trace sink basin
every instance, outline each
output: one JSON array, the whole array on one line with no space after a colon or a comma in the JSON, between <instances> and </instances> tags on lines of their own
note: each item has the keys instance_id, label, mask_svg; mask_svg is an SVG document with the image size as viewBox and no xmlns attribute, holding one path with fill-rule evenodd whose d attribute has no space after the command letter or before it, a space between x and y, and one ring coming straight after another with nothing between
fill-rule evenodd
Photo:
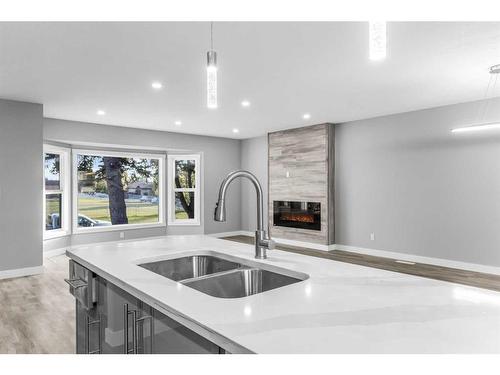
<instances>
[{"instance_id":1,"label":"sink basin","mask_svg":"<svg viewBox=\"0 0 500 375\"><path fill-rule=\"evenodd\" d=\"M300 282L308 278L308 275L267 264L236 257L212 251L202 251L175 258L140 263L138 266L199 291L214 297L225 298L241 298L264 292Z\"/></svg>"},{"instance_id":2,"label":"sink basin","mask_svg":"<svg viewBox=\"0 0 500 375\"><path fill-rule=\"evenodd\" d=\"M208 255L193 255L172 259L140 264L139 266L170 279L176 281L186 280L220 272L237 269L242 266L238 263L234 262L214 256Z\"/></svg>"},{"instance_id":3,"label":"sink basin","mask_svg":"<svg viewBox=\"0 0 500 375\"><path fill-rule=\"evenodd\" d=\"M215 297L226 298L240 298L274 289L302 281L302 279L297 278L266 270L250 268L248 269L241 269L220 274L192 280L185 281L183 284L204 293Z\"/></svg>"}]
</instances>

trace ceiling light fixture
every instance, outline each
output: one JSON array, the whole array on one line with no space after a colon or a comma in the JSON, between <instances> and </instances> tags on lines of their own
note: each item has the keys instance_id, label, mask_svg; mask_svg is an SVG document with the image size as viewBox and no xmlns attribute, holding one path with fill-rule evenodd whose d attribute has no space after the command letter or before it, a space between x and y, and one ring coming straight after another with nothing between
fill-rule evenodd
<instances>
[{"instance_id":1,"label":"ceiling light fixture","mask_svg":"<svg viewBox=\"0 0 500 375\"><path fill-rule=\"evenodd\" d=\"M451 132L455 133L466 132L478 131L487 130L500 129L500 123L489 123L491 124L477 125L476 125L464 127L452 129Z\"/></svg>"},{"instance_id":2,"label":"ceiling light fixture","mask_svg":"<svg viewBox=\"0 0 500 375\"><path fill-rule=\"evenodd\" d=\"M178 120L173 123L177 126L181 126L182 124L182 122Z\"/></svg>"},{"instance_id":3,"label":"ceiling light fixture","mask_svg":"<svg viewBox=\"0 0 500 375\"><path fill-rule=\"evenodd\" d=\"M151 85L153 89L158 90L162 89L163 87L162 83L160 82L154 81Z\"/></svg>"},{"instance_id":4,"label":"ceiling light fixture","mask_svg":"<svg viewBox=\"0 0 500 375\"><path fill-rule=\"evenodd\" d=\"M106 115L106 112L103 110L97 110L97 115L102 116Z\"/></svg>"},{"instance_id":5,"label":"ceiling light fixture","mask_svg":"<svg viewBox=\"0 0 500 375\"><path fill-rule=\"evenodd\" d=\"M386 22L376 21L369 21L369 56L370 60L375 61L383 60L386 56L387 44L387 37Z\"/></svg>"},{"instance_id":6,"label":"ceiling light fixture","mask_svg":"<svg viewBox=\"0 0 500 375\"><path fill-rule=\"evenodd\" d=\"M231 131L234 133L239 133L239 129L235 128Z\"/></svg>"},{"instance_id":7,"label":"ceiling light fixture","mask_svg":"<svg viewBox=\"0 0 500 375\"><path fill-rule=\"evenodd\" d=\"M489 68L490 77L483 99L480 103L478 110L477 117L477 124L458 128L451 129L451 133L455 133L470 132L488 130L500 129L500 122L496 122L484 123L484 119L491 101L495 96L495 90L499 74L500 76L500 64L498 64L493 66ZM488 100L488 96L490 92L490 88L491 87L491 96Z\"/></svg>"},{"instance_id":8,"label":"ceiling light fixture","mask_svg":"<svg viewBox=\"0 0 500 375\"><path fill-rule=\"evenodd\" d=\"M303 119L307 120L311 118L311 115L308 113L306 113L302 115Z\"/></svg>"},{"instance_id":9,"label":"ceiling light fixture","mask_svg":"<svg viewBox=\"0 0 500 375\"><path fill-rule=\"evenodd\" d=\"M210 27L210 49L207 53L207 107L210 109L215 109L218 107L217 98L217 52L213 50L213 22L211 22Z\"/></svg>"},{"instance_id":10,"label":"ceiling light fixture","mask_svg":"<svg viewBox=\"0 0 500 375\"><path fill-rule=\"evenodd\" d=\"M243 100L241 103L242 106L244 107L248 107L252 104L247 100Z\"/></svg>"}]
</instances>

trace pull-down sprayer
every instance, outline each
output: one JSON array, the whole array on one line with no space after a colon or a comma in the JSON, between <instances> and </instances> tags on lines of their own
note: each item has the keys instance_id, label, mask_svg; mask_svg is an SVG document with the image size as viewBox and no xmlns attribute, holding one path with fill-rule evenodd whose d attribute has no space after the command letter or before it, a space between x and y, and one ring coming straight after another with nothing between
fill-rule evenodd
<instances>
[{"instance_id":1,"label":"pull-down sprayer","mask_svg":"<svg viewBox=\"0 0 500 375\"><path fill-rule=\"evenodd\" d=\"M226 221L225 199L228 186L233 180L239 177L244 177L250 180L253 184L256 190L257 196L257 229L255 233L255 258L262 259L266 259L267 255L266 254L267 249L274 249L275 243L264 229L263 208L263 195L262 188L257 178L250 172L242 170L238 170L230 173L223 181L220 187L218 199L215 209L214 216L215 221L223 222Z\"/></svg>"}]
</instances>

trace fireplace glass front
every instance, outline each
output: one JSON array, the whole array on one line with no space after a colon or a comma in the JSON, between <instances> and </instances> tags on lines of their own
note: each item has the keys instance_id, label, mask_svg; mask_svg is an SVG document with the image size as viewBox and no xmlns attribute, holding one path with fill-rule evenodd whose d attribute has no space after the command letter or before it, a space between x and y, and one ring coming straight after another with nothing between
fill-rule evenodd
<instances>
[{"instance_id":1,"label":"fireplace glass front","mask_svg":"<svg viewBox=\"0 0 500 375\"><path fill-rule=\"evenodd\" d=\"M273 204L274 211L273 212L273 225L277 226L298 228L321 231L321 204L317 202L289 201L274 201Z\"/></svg>"}]
</instances>

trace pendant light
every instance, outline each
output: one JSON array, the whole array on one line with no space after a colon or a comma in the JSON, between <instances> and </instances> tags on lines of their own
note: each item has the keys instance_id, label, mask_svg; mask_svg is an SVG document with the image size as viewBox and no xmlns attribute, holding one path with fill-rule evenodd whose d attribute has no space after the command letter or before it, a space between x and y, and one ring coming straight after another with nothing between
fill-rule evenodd
<instances>
[{"instance_id":1,"label":"pendant light","mask_svg":"<svg viewBox=\"0 0 500 375\"><path fill-rule=\"evenodd\" d=\"M498 78L500 74L500 64L498 64L493 66L489 68L490 77L483 100L478 109L477 120L477 124L453 129L450 131L454 133L471 132L489 130L500 129L500 122L484 123L484 118L488 110L489 104L493 99ZM490 87L492 87L491 92L491 96L489 99L488 96L490 91Z\"/></svg>"},{"instance_id":2,"label":"pendant light","mask_svg":"<svg viewBox=\"0 0 500 375\"><path fill-rule=\"evenodd\" d=\"M210 49L207 53L207 107L210 109L215 109L218 107L217 100L217 52L213 48L213 22L211 22L210 27Z\"/></svg>"}]
</instances>

